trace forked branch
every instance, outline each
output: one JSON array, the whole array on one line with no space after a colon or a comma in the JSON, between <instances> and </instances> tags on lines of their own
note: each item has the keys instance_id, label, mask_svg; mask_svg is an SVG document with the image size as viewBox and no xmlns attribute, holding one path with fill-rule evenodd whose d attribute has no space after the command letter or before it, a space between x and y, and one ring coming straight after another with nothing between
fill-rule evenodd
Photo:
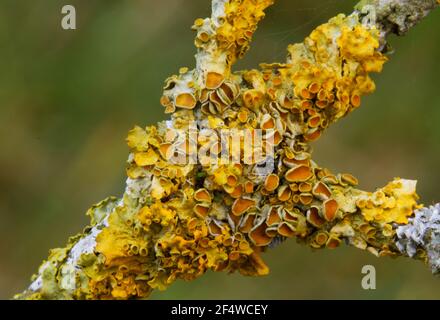
<instances>
[{"instance_id":1,"label":"forked branch","mask_svg":"<svg viewBox=\"0 0 440 320\"><path fill-rule=\"evenodd\" d=\"M318 139L327 127L360 106L362 96L375 90L375 85L368 74L381 71L388 58L384 55L387 33L403 34L440 4L436 0L362 0L351 15L338 15L314 30L302 43L289 46L287 62L262 64L259 70L232 71L233 63L245 54L258 24L272 0L212 0L212 17L195 21L197 55L195 70L182 69L166 81L161 103L172 118L156 125L131 130L127 139L130 150L127 171L127 184L123 198L108 198L87 211L92 223L82 233L70 238L66 247L52 250L28 289L15 298L47 299L147 298L153 289L164 289L178 279L191 280L204 274L206 270L239 272L245 275L264 275L269 271L262 259L262 252L290 237L313 248L335 248L343 242L368 251L378 256L409 256L429 263L434 273L440 273L440 205L422 209L415 191L416 181L397 179L372 193L356 189L357 179L349 173L336 174L312 161L310 142Z\"/></svg>"}]
</instances>

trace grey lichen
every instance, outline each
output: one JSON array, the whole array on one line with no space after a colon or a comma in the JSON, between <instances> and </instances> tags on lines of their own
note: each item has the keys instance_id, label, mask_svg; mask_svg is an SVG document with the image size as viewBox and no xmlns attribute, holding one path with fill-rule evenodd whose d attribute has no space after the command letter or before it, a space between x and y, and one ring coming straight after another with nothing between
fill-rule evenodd
<instances>
[{"instance_id":1,"label":"grey lichen","mask_svg":"<svg viewBox=\"0 0 440 320\"><path fill-rule=\"evenodd\" d=\"M399 255L396 245L395 228L399 227L398 247L405 255L429 261L435 273L439 273L439 207L429 213L422 211L411 220L411 226L400 227L418 206L414 181L397 179L372 193L356 189L357 179L348 173L335 175L325 168L319 167L311 158L309 141L317 140L327 126L360 106L361 96L374 91L375 86L368 74L381 71L386 58L378 43L390 32L402 33L427 14L439 2L394 0L366 1L350 16L339 15L317 28L305 42L290 46L288 63L262 64L262 70L232 71L233 64L246 53L258 23L264 16L264 10L275 0L212 0L213 12L210 18L196 20L193 27L197 34L196 69L181 68L178 73L167 80L161 102L172 119L146 128L136 127L130 131L127 141L131 153L128 159L126 188L122 199L111 197L93 206L88 212L92 222L82 233L70 238L66 247L52 250L28 289L14 298L22 299L124 299L148 297L154 289L164 290L177 279L192 280L211 270L238 271L247 276L266 275L269 271L260 255L267 247L272 248L287 238L293 238L314 248L337 248L343 240L378 256ZM276 154L266 152L264 160L254 155L252 162L228 166L198 162L173 163L168 151L187 151L192 145L176 133L193 121L197 123L194 130L197 134L196 147L206 147L213 129L265 130L267 135L274 127L278 133L278 141L266 139L266 144L276 144ZM253 141L246 146L251 150L258 148Z\"/></svg>"},{"instance_id":2,"label":"grey lichen","mask_svg":"<svg viewBox=\"0 0 440 320\"><path fill-rule=\"evenodd\" d=\"M420 252L425 252L424 256L419 256L430 264L433 274L440 274L440 204L436 204L436 205L421 209L416 211L414 217L410 219L408 224L398 227L396 232L398 239L396 243L400 251L410 257L417 257Z\"/></svg>"},{"instance_id":3,"label":"grey lichen","mask_svg":"<svg viewBox=\"0 0 440 320\"><path fill-rule=\"evenodd\" d=\"M383 31L384 35L392 33L399 35L403 35L411 28L419 22L431 11L440 5L439 0L362 0L355 8L363 15L367 16L369 20L374 15L376 26Z\"/></svg>"}]
</instances>

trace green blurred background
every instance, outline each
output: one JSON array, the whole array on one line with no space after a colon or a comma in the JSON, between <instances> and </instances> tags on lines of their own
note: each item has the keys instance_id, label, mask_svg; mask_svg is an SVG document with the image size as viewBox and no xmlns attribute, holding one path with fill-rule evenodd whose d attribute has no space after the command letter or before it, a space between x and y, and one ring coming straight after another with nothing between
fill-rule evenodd
<instances>
[{"instance_id":1,"label":"green blurred background","mask_svg":"<svg viewBox=\"0 0 440 320\"><path fill-rule=\"evenodd\" d=\"M46 256L49 248L63 246L68 236L80 231L88 222L84 213L90 205L110 195L121 195L124 188L124 172L127 149L124 139L128 130L136 124L147 125L166 118L158 101L164 79L183 66L194 67L193 35L190 28L195 18L210 15L209 0L135 0L131 1L101 0L0 0L0 298L7 299L27 286L31 275ZM315 159L337 172L351 172L360 179L362 188L372 190L397 176L419 180L418 190L425 205L439 200L440 163L440 93L439 89L440 27L440 10L437 10L404 38L392 38L391 42L396 51L382 74L377 77L377 93L364 99L363 107L333 127L315 145ZM377 258L363 251L346 247L331 251L325 250L315 252L289 241L264 255L271 270L270 276L254 278L210 272L192 283L177 282L165 292L156 292L152 298L225 298L274 299L313 298L392 298L440 298L440 283L422 263L405 259ZM282 61L287 44L301 41L315 26L340 12L349 12L356 1L328 0L278 0L258 30L251 50L236 68L253 68L260 62ZM77 30L65 31L60 28L61 6L72 3L77 9ZM366 291L361 288L361 267L366 264L375 265L377 273L377 290Z\"/></svg>"}]
</instances>

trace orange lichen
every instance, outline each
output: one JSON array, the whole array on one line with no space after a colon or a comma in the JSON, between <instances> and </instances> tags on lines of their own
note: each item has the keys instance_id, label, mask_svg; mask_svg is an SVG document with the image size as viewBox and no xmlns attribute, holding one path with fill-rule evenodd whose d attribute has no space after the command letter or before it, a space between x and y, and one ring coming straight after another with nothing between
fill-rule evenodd
<instances>
[{"instance_id":1,"label":"orange lichen","mask_svg":"<svg viewBox=\"0 0 440 320\"><path fill-rule=\"evenodd\" d=\"M323 208L322 212L323 216L327 221L331 221L335 219L336 217L337 211L339 207L336 200L332 199L327 199L329 200L325 200L323 204Z\"/></svg>"},{"instance_id":2,"label":"orange lichen","mask_svg":"<svg viewBox=\"0 0 440 320\"><path fill-rule=\"evenodd\" d=\"M205 189L204 188L197 190L194 194L194 199L198 201L205 202L206 202L210 203L212 199L210 193Z\"/></svg>"},{"instance_id":3,"label":"orange lichen","mask_svg":"<svg viewBox=\"0 0 440 320\"><path fill-rule=\"evenodd\" d=\"M311 207L307 212L307 220L311 225L316 227L319 228L325 223L325 220L322 219L319 214L319 209L316 207Z\"/></svg>"},{"instance_id":4,"label":"orange lichen","mask_svg":"<svg viewBox=\"0 0 440 320\"><path fill-rule=\"evenodd\" d=\"M331 191L327 185L321 181L320 181L316 183L312 191L315 196L321 200L325 200L329 198L331 195Z\"/></svg>"},{"instance_id":5,"label":"orange lichen","mask_svg":"<svg viewBox=\"0 0 440 320\"><path fill-rule=\"evenodd\" d=\"M252 229L249 233L249 237L252 242L253 243L257 246L265 246L269 244L272 240L272 237L268 236L265 231L266 231L267 227L266 223L263 222Z\"/></svg>"},{"instance_id":6,"label":"orange lichen","mask_svg":"<svg viewBox=\"0 0 440 320\"><path fill-rule=\"evenodd\" d=\"M187 109L191 109L195 107L197 101L193 95L189 93L181 93L176 97L175 104L178 107Z\"/></svg>"},{"instance_id":7,"label":"orange lichen","mask_svg":"<svg viewBox=\"0 0 440 320\"><path fill-rule=\"evenodd\" d=\"M278 176L274 174L271 174L266 177L264 185L265 189L270 192L274 191L278 186L279 184L279 178Z\"/></svg>"},{"instance_id":8,"label":"orange lichen","mask_svg":"<svg viewBox=\"0 0 440 320\"><path fill-rule=\"evenodd\" d=\"M231 212L235 215L237 216L241 215L251 208L251 207L255 206L255 201L251 199L244 198L240 198L235 200L231 208Z\"/></svg>"},{"instance_id":9,"label":"orange lichen","mask_svg":"<svg viewBox=\"0 0 440 320\"><path fill-rule=\"evenodd\" d=\"M208 72L206 76L206 81L205 85L206 89L217 89L222 83L224 79L224 77L222 74L215 72Z\"/></svg>"},{"instance_id":10,"label":"orange lichen","mask_svg":"<svg viewBox=\"0 0 440 320\"><path fill-rule=\"evenodd\" d=\"M339 15L314 30L302 43L289 46L287 63L262 64L260 70L231 71L232 64L246 52L257 25L272 0L231 0L218 2L211 18L195 20L193 28L196 32L197 69L181 68L178 74L167 79L160 102L172 119L147 128L136 127L130 131L127 140L130 151L127 172L127 188L123 198L116 204L100 203L91 212L97 245L80 268L71 272L74 276L72 288L62 289L76 298L110 298L123 299L148 296L154 288L162 290L178 279L193 280L209 269L216 271L238 271L246 275L266 275L268 270L261 257L263 250L282 239L296 237L313 248L336 248L344 240L358 247L380 255L397 254L393 246L394 224L406 224L417 204L415 186L407 180L396 180L380 190L370 193L355 189L358 180L350 174L335 175L312 160L310 142L319 138L328 126L361 105L361 96L374 91L375 85L368 73L380 72L387 59L380 51L379 31L374 27L364 26L356 13L349 16ZM218 141L225 129L236 132L235 138ZM50 281L54 281L56 272L50 268ZM224 163L222 158L225 151L232 151ZM256 137L256 132L262 133L261 142ZM199 151L195 155L190 152L193 147ZM272 163L272 167L262 166Z\"/></svg>"},{"instance_id":11,"label":"orange lichen","mask_svg":"<svg viewBox=\"0 0 440 320\"><path fill-rule=\"evenodd\" d=\"M286 172L285 177L287 181L292 182L297 182L306 181L312 177L313 173L310 167L305 165L297 165L299 166L290 169Z\"/></svg>"}]
</instances>

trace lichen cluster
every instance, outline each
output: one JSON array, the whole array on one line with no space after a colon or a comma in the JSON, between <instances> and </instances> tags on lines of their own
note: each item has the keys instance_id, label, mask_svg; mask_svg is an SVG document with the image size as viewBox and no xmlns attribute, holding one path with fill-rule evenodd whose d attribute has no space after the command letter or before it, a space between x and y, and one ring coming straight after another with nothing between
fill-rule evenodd
<instances>
[{"instance_id":1,"label":"lichen cluster","mask_svg":"<svg viewBox=\"0 0 440 320\"><path fill-rule=\"evenodd\" d=\"M400 225L397 229L397 234L398 238L397 245L400 251L406 254L410 257L420 259L430 264L431 269L433 274L440 274L440 204L436 204L416 211L414 216L410 218L411 224Z\"/></svg>"},{"instance_id":2,"label":"lichen cluster","mask_svg":"<svg viewBox=\"0 0 440 320\"><path fill-rule=\"evenodd\" d=\"M379 32L375 27L362 24L357 13L347 16L339 15L317 28L302 43L289 46L287 63L262 64L260 69L232 72L231 65L245 53L257 24L272 0L213 1L213 14L211 18L195 20L193 28L196 32L197 66L193 71L183 67L179 73L166 80L161 103L172 119L146 128L136 127L130 131L127 140L130 151L127 170L127 188L122 200L108 199L89 210L92 222L84 234L72 239L66 248L53 251L29 290L22 296L32 298L60 298L71 297L80 299L145 298L155 289L164 289L177 279L192 280L208 270L238 272L247 275L266 275L269 270L262 259L261 252L287 238L293 238L313 248L336 248L343 241L381 256L401 254L395 244L396 226L406 224L416 206L415 182L398 179L372 193L356 189L357 179L349 173L336 174L312 161L310 142L317 140L328 126L360 106L362 96L373 91L376 86L368 74L381 71L386 58L379 50ZM264 134L262 144L246 144L239 140L237 161L212 161L210 156L192 158L191 145L210 154L220 154L223 149L231 146L218 143L221 130L234 130L238 133L260 131ZM246 157L246 148L255 151L268 143L273 153L262 151ZM271 170L261 167L262 163L273 163Z\"/></svg>"}]
</instances>

